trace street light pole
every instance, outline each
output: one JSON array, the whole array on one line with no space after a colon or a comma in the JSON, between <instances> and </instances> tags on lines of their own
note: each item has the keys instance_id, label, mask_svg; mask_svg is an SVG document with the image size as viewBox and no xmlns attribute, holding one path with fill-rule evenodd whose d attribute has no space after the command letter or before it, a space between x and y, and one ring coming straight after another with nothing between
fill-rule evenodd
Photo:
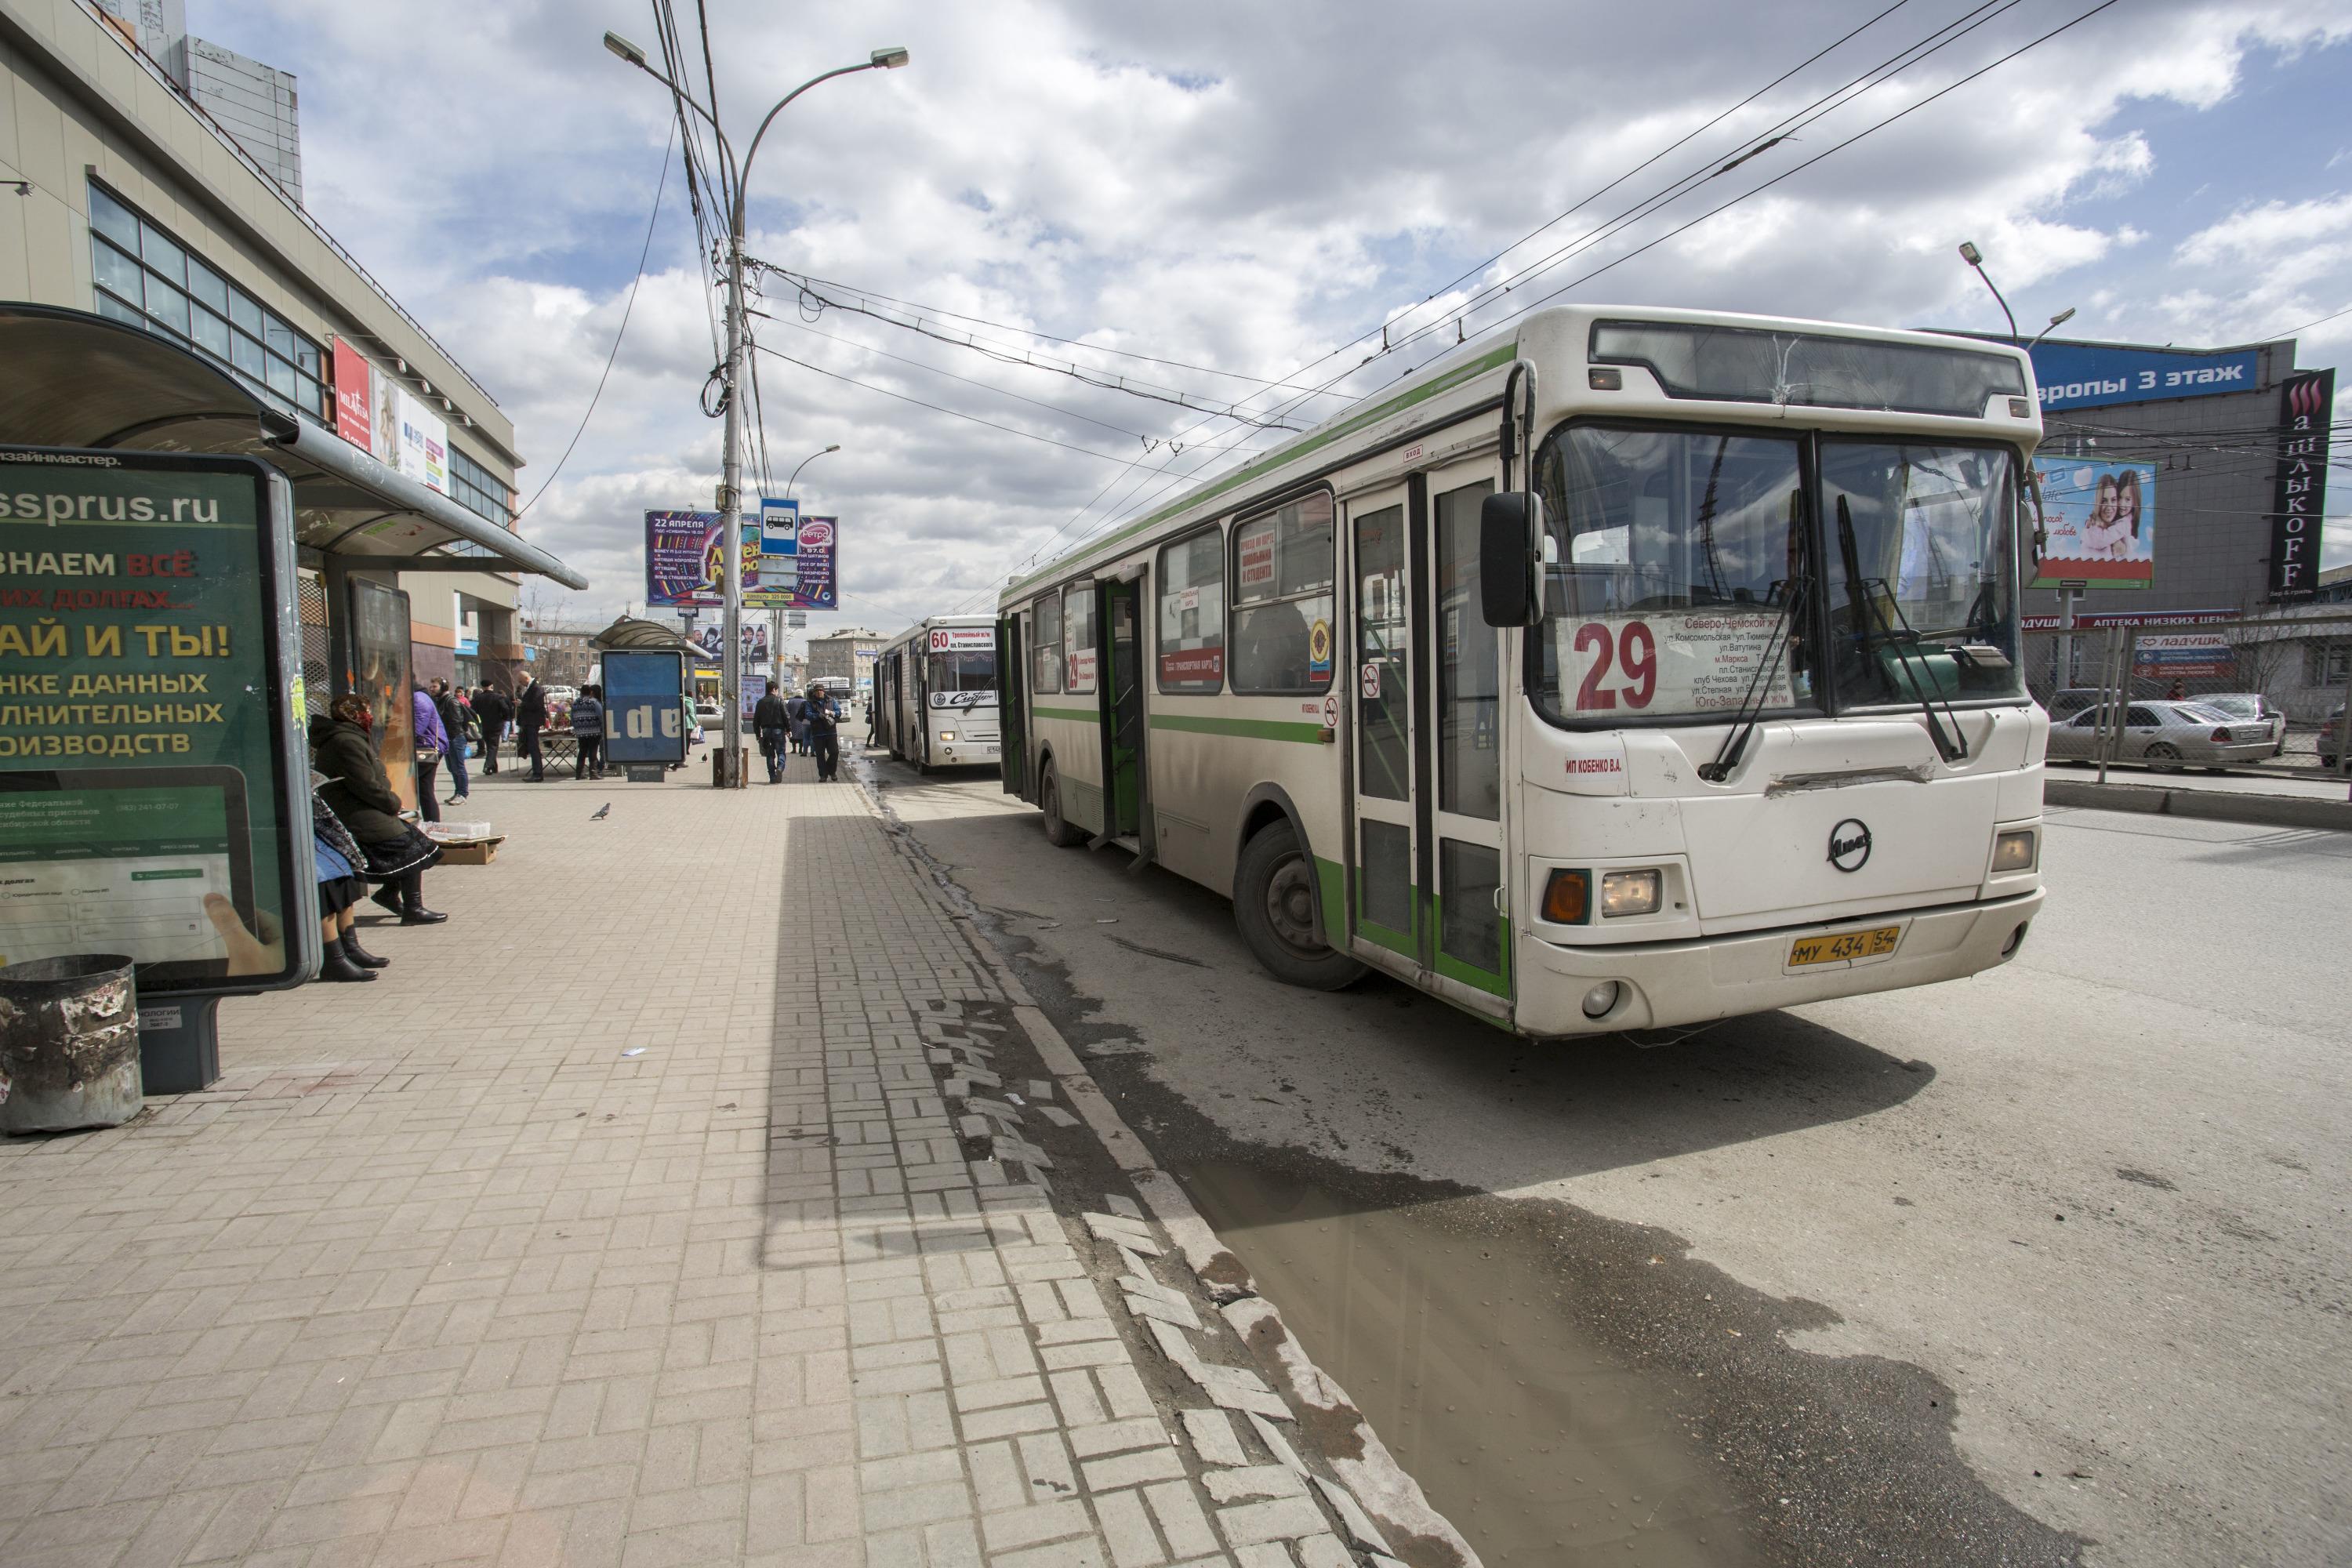
<instances>
[{"instance_id":1,"label":"street light pole","mask_svg":"<svg viewBox=\"0 0 2352 1568\"><path fill-rule=\"evenodd\" d=\"M716 783L723 788L740 784L741 704L741 471L740 459L742 360L747 345L743 275L748 178L761 142L780 112L803 92L834 78L872 69L893 69L908 63L909 52L901 47L873 50L867 62L822 72L796 88L767 111L740 164L716 120L677 84L652 68L641 47L608 31L604 43L613 54L662 82L709 121L733 176L726 260L725 356L722 389L725 395L722 472L717 500L722 529L722 661L723 756Z\"/></svg>"},{"instance_id":2,"label":"street light pole","mask_svg":"<svg viewBox=\"0 0 2352 1568\"><path fill-rule=\"evenodd\" d=\"M2003 297L1984 268L1980 250L1971 242L1963 241L1957 249L1966 263L1974 269L2000 306L2009 323L2011 342L2017 342L2021 336L2013 314Z\"/></svg>"}]
</instances>

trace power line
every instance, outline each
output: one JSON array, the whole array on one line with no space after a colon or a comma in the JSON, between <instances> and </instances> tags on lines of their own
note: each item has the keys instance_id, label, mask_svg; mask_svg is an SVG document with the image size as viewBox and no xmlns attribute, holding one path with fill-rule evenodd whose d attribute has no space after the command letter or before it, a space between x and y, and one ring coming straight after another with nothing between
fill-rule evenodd
<instances>
[{"instance_id":1,"label":"power line","mask_svg":"<svg viewBox=\"0 0 2352 1568\"><path fill-rule=\"evenodd\" d=\"M634 302L643 279L666 189L668 168L676 142L675 126L665 146L665 154L639 261L631 284L615 335L595 389L566 449L529 501L516 511L511 521L517 522L541 499L563 469L585 430L607 383L633 312Z\"/></svg>"},{"instance_id":2,"label":"power line","mask_svg":"<svg viewBox=\"0 0 2352 1568\"><path fill-rule=\"evenodd\" d=\"M863 315L950 346L971 350L1003 363L1061 374L1095 387L1268 427L1293 429L1297 427L1243 413L1236 403L1221 409L1202 409L1184 390L1120 377L1108 381L1072 362L1043 361L1030 353L1017 356L990 348L972 337L951 338L926 328L919 320L908 322L862 306L844 304L818 292L811 283L772 264L748 260L751 264L793 281L804 298L817 302L820 315L827 308Z\"/></svg>"},{"instance_id":3,"label":"power line","mask_svg":"<svg viewBox=\"0 0 2352 1568\"><path fill-rule=\"evenodd\" d=\"M766 353L808 371L893 399L987 427L1117 464L1129 464L1129 459L986 419L889 390L795 358L763 345L754 345L759 353ZM1160 473L1172 471L1157 466L1145 465Z\"/></svg>"},{"instance_id":4,"label":"power line","mask_svg":"<svg viewBox=\"0 0 2352 1568\"><path fill-rule=\"evenodd\" d=\"M1237 373L1116 348L1057 335L1034 329L1003 323L903 300L856 285L784 271L779 267L778 271L797 283L818 286L884 302L922 314L960 321L1097 353L1245 382L1268 389L1284 389L1284 384Z\"/></svg>"},{"instance_id":5,"label":"power line","mask_svg":"<svg viewBox=\"0 0 2352 1568\"><path fill-rule=\"evenodd\" d=\"M1163 439L1114 425L1047 403L969 378L835 334L824 332L814 327L764 311L753 310L748 313L767 321L777 321L818 337L1002 396L1008 397L1065 417L1077 419L1144 443L1147 453L1163 444Z\"/></svg>"}]
</instances>

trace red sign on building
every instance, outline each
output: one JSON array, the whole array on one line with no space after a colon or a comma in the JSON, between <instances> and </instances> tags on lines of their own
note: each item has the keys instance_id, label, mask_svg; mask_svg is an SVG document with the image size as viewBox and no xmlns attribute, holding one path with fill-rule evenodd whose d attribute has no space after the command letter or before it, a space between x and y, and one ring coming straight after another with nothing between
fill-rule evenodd
<instances>
[{"instance_id":1,"label":"red sign on building","mask_svg":"<svg viewBox=\"0 0 2352 1568\"><path fill-rule=\"evenodd\" d=\"M372 380L369 361L354 348L339 337L332 340L333 383L338 436L364 451L373 451L372 425Z\"/></svg>"}]
</instances>

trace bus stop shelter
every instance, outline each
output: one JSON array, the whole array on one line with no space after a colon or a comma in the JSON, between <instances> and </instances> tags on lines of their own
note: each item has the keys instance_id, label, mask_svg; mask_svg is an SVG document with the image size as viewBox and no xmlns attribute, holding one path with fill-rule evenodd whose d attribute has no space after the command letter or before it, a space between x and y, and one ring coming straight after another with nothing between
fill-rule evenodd
<instances>
[{"instance_id":1,"label":"bus stop shelter","mask_svg":"<svg viewBox=\"0 0 2352 1568\"><path fill-rule=\"evenodd\" d=\"M354 689L355 658L348 585L354 573L517 573L543 576L572 588L585 588L586 580L558 559L317 425L262 401L194 351L145 331L91 313L18 302L0 302L0 443L58 447L116 448L257 458L281 471L290 482L299 563L324 578L324 606L304 605L305 666L312 664L311 631L324 633L316 658L330 692L310 691L313 710L322 708L330 693Z\"/></svg>"}]
</instances>

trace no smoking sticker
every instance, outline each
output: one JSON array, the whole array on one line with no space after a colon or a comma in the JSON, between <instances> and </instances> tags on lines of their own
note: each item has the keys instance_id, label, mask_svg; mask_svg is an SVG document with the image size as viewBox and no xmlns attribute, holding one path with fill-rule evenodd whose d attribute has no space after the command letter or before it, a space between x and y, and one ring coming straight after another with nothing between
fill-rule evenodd
<instances>
[{"instance_id":1,"label":"no smoking sticker","mask_svg":"<svg viewBox=\"0 0 2352 1568\"><path fill-rule=\"evenodd\" d=\"M1336 730L1339 721L1339 707L1336 693L1326 696L1322 707L1323 726L1328 730Z\"/></svg>"},{"instance_id":2,"label":"no smoking sticker","mask_svg":"<svg viewBox=\"0 0 2352 1568\"><path fill-rule=\"evenodd\" d=\"M1362 697L1368 700L1377 700L1381 695L1380 667L1375 663L1366 663L1360 667L1360 689Z\"/></svg>"}]
</instances>

